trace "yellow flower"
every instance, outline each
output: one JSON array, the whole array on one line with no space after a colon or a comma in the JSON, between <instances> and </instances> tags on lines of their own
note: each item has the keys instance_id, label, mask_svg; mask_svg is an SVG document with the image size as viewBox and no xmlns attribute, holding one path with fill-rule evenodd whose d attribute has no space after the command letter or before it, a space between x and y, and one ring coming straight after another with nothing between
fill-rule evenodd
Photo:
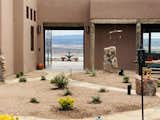
<instances>
[{"instance_id":1,"label":"yellow flower","mask_svg":"<svg viewBox=\"0 0 160 120\"><path fill-rule=\"evenodd\" d=\"M58 102L63 110L67 110L73 108L74 104L74 99L72 97L66 96L68 97L63 97L58 99Z\"/></svg>"},{"instance_id":2,"label":"yellow flower","mask_svg":"<svg viewBox=\"0 0 160 120\"><path fill-rule=\"evenodd\" d=\"M12 115L0 115L0 120L20 120Z\"/></svg>"}]
</instances>

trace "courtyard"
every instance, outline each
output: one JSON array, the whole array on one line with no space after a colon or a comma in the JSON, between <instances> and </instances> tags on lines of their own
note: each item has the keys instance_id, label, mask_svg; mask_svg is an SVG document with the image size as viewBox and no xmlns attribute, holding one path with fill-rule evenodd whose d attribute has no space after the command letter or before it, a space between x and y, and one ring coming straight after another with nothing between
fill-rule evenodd
<instances>
[{"instance_id":1,"label":"courtyard","mask_svg":"<svg viewBox=\"0 0 160 120\"><path fill-rule=\"evenodd\" d=\"M96 76L91 76L84 71L69 73L71 72L64 72L68 79L69 83L67 87L72 94L67 96L72 97L75 101L73 109L64 111L59 109L60 105L58 103L58 99L64 97L65 89L59 89L53 84L50 82L58 75L62 75L62 71L56 72L45 70L41 71L35 71L31 73L28 73L23 76L27 79L27 83L19 82L19 78L14 75L7 78L5 84L0 85L0 114L12 114L16 116L19 116L20 120L27 120L56 119L81 119L90 120L94 119L99 116L103 116L107 120L113 120L117 119L114 116L123 116L119 119L127 120L131 120L130 118L131 116L135 118L140 119L141 100L141 96L135 94L134 80L135 72L131 71L124 71L130 78L130 82L133 86L132 94L127 96L127 87L128 83L122 83L123 77L118 75L117 73L109 73L102 71L96 71ZM157 92L157 96L144 96L144 103L146 114L147 119L151 117L159 118L160 117L153 114L156 114L160 108L158 107L160 104L159 92ZM99 97L101 102L96 104L92 103L93 97ZM35 104L30 102L31 98L36 98L39 103ZM41 80L41 76L45 76L46 80ZM100 89L106 90L104 91Z\"/></svg>"}]
</instances>

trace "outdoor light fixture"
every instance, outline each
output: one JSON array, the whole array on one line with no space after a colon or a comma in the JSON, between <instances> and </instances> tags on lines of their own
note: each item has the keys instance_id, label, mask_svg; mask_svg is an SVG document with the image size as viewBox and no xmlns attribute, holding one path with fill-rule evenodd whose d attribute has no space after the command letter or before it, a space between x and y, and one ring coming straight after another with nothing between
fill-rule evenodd
<instances>
[{"instance_id":1,"label":"outdoor light fixture","mask_svg":"<svg viewBox=\"0 0 160 120\"><path fill-rule=\"evenodd\" d=\"M138 52L138 60L139 70L139 74L141 77L141 99L142 113L142 120L144 120L144 102L143 98L144 94L143 91L144 93L143 83L144 85L143 78L143 67L145 67L145 50L142 48L141 48L137 50Z\"/></svg>"}]
</instances>

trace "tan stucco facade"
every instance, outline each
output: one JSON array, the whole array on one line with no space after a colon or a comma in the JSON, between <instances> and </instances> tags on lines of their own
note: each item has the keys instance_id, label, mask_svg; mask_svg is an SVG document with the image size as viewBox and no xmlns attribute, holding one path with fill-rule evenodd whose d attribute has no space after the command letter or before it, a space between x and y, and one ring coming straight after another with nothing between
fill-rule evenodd
<instances>
[{"instance_id":1,"label":"tan stucco facade","mask_svg":"<svg viewBox=\"0 0 160 120\"><path fill-rule=\"evenodd\" d=\"M132 63L136 58L136 49L139 45L140 35L141 34L137 28L137 23L144 24L160 24L160 13L159 15L160 7L160 1L158 0L151 1L141 0L103 0L0 0L0 47L3 53L6 58L7 64L7 75L14 73L21 72L19 71L28 72L36 69L36 63L44 63L44 28L46 25L52 27L75 27L75 26L84 28L84 60L85 68L99 69L103 69L103 48L111 45L115 45L118 50L118 54L119 64L121 68L128 69L135 69L135 65ZM123 39L115 44L108 38L107 33L114 28L115 25L124 31L122 35ZM26 18L26 6L36 11L36 21L32 20ZM30 51L31 43L30 29L32 25L34 28L34 51ZM41 29L37 33L37 27ZM124 46L130 46L127 48Z\"/></svg>"}]
</instances>

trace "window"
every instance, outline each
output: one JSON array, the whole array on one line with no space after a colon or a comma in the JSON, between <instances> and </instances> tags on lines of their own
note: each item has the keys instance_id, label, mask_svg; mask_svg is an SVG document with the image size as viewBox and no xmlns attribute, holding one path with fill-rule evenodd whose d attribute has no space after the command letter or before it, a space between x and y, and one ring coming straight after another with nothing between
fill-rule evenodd
<instances>
[{"instance_id":1,"label":"window","mask_svg":"<svg viewBox=\"0 0 160 120\"><path fill-rule=\"evenodd\" d=\"M30 29L31 33L31 51L34 51L34 28L35 27L31 26L31 31Z\"/></svg>"},{"instance_id":2,"label":"window","mask_svg":"<svg viewBox=\"0 0 160 120\"><path fill-rule=\"evenodd\" d=\"M36 21L36 11L34 9L34 21Z\"/></svg>"},{"instance_id":3,"label":"window","mask_svg":"<svg viewBox=\"0 0 160 120\"><path fill-rule=\"evenodd\" d=\"M29 7L27 5L26 10L26 17L28 20L29 16Z\"/></svg>"},{"instance_id":4,"label":"window","mask_svg":"<svg viewBox=\"0 0 160 120\"><path fill-rule=\"evenodd\" d=\"M143 33L143 47L146 53L150 52L149 51L149 33Z\"/></svg>"},{"instance_id":5,"label":"window","mask_svg":"<svg viewBox=\"0 0 160 120\"><path fill-rule=\"evenodd\" d=\"M32 21L32 15L33 15L32 11L34 10L30 9L30 18Z\"/></svg>"},{"instance_id":6,"label":"window","mask_svg":"<svg viewBox=\"0 0 160 120\"><path fill-rule=\"evenodd\" d=\"M151 32L151 53L160 53L160 32Z\"/></svg>"}]
</instances>

